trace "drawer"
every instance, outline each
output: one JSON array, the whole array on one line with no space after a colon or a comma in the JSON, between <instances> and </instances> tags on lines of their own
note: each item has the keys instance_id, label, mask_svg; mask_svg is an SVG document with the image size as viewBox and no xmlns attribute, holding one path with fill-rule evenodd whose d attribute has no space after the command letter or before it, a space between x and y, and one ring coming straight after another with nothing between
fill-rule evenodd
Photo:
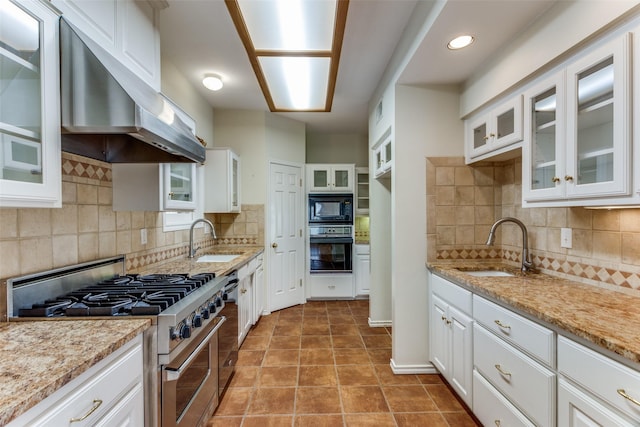
<instances>
[{"instance_id":1,"label":"drawer","mask_svg":"<svg viewBox=\"0 0 640 427\"><path fill-rule=\"evenodd\" d=\"M452 283L435 274L431 274L431 291L449 303L455 306L462 311L468 314L472 313L472 293L455 284Z\"/></svg>"},{"instance_id":2,"label":"drawer","mask_svg":"<svg viewBox=\"0 0 640 427\"><path fill-rule=\"evenodd\" d=\"M473 309L474 319L493 332L521 349L551 368L555 367L555 333L548 329L492 302L478 296L474 294L473 301Z\"/></svg>"},{"instance_id":3,"label":"drawer","mask_svg":"<svg viewBox=\"0 0 640 427\"><path fill-rule=\"evenodd\" d=\"M502 426L525 427L534 427L535 425L529 420L487 381L474 369L473 376L473 412L483 425L488 426L498 425Z\"/></svg>"},{"instance_id":4,"label":"drawer","mask_svg":"<svg viewBox=\"0 0 640 427\"><path fill-rule=\"evenodd\" d=\"M640 405L621 395L623 392L640 403L640 373L584 346L580 345L565 337L558 337L558 371L563 375L570 378L590 392L599 397L614 407L636 420L640 419Z\"/></svg>"},{"instance_id":5,"label":"drawer","mask_svg":"<svg viewBox=\"0 0 640 427\"><path fill-rule=\"evenodd\" d=\"M131 390L137 385L142 383L143 362L142 345L137 345L120 355L99 370L97 374L75 388L54 404L51 410L44 413L30 424L34 426L53 426L68 425L71 418L80 418L90 412L96 398L102 401L94 412L84 420L72 423L78 427L95 425L97 420L104 416Z\"/></svg>"},{"instance_id":6,"label":"drawer","mask_svg":"<svg viewBox=\"0 0 640 427\"><path fill-rule=\"evenodd\" d=\"M476 323L474 323L474 365L481 374L510 400L529 418L538 426L555 426L555 383L556 375L517 349Z\"/></svg>"},{"instance_id":7,"label":"drawer","mask_svg":"<svg viewBox=\"0 0 640 427\"><path fill-rule=\"evenodd\" d=\"M246 263L237 270L237 275L239 280L243 280L245 277L249 275L249 263Z\"/></svg>"},{"instance_id":8,"label":"drawer","mask_svg":"<svg viewBox=\"0 0 640 427\"><path fill-rule=\"evenodd\" d=\"M347 276L330 275L328 276L316 276L312 275L310 278L310 294L311 298L353 298L354 292L353 279L351 275Z\"/></svg>"}]
</instances>

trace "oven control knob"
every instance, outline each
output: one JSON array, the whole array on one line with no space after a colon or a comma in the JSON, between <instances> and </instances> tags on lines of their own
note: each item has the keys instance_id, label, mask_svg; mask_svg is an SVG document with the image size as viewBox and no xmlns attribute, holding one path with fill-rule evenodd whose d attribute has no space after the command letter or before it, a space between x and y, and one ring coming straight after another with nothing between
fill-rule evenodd
<instances>
[{"instance_id":1,"label":"oven control knob","mask_svg":"<svg viewBox=\"0 0 640 427\"><path fill-rule=\"evenodd\" d=\"M206 307L205 307L201 309L201 315L203 319L209 319L210 315L210 312L208 308Z\"/></svg>"},{"instance_id":2,"label":"oven control knob","mask_svg":"<svg viewBox=\"0 0 640 427\"><path fill-rule=\"evenodd\" d=\"M217 309L216 306L215 301L214 303L213 301L209 303L209 309L211 315L215 314Z\"/></svg>"},{"instance_id":3,"label":"oven control knob","mask_svg":"<svg viewBox=\"0 0 640 427\"><path fill-rule=\"evenodd\" d=\"M189 338L191 335L191 328L187 325L185 324L181 326L180 331L180 337L183 339Z\"/></svg>"},{"instance_id":4,"label":"oven control knob","mask_svg":"<svg viewBox=\"0 0 640 427\"><path fill-rule=\"evenodd\" d=\"M197 328L202 326L202 316L198 314L196 314L193 318L193 319L192 323L194 328Z\"/></svg>"},{"instance_id":5,"label":"oven control knob","mask_svg":"<svg viewBox=\"0 0 640 427\"><path fill-rule=\"evenodd\" d=\"M220 297L216 297L215 301L215 305L218 307L221 307L222 305L222 299Z\"/></svg>"},{"instance_id":6,"label":"oven control knob","mask_svg":"<svg viewBox=\"0 0 640 427\"><path fill-rule=\"evenodd\" d=\"M222 297L223 300L226 301L228 300L228 294L224 293Z\"/></svg>"}]
</instances>

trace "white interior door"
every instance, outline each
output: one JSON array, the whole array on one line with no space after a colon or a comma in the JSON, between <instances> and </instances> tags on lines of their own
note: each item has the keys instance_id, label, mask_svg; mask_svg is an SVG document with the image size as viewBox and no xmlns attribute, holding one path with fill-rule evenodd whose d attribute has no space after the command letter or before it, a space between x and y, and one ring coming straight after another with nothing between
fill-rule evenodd
<instances>
[{"instance_id":1,"label":"white interior door","mask_svg":"<svg viewBox=\"0 0 640 427\"><path fill-rule=\"evenodd\" d=\"M269 228L268 238L270 242L269 255L269 268L270 272L269 289L269 310L273 311L303 303L304 297L303 279L304 275L304 240L302 231L304 222L304 204L302 186L302 168L298 166L293 166L276 163L271 163L270 168L268 224Z\"/></svg>"}]
</instances>

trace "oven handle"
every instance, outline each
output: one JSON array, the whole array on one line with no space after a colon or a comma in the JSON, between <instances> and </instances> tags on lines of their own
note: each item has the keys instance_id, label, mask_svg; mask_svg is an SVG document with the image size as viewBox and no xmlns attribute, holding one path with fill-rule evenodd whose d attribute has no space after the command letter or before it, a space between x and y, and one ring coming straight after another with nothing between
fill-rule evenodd
<instances>
[{"instance_id":1,"label":"oven handle","mask_svg":"<svg viewBox=\"0 0 640 427\"><path fill-rule=\"evenodd\" d=\"M353 239L350 237L310 237L310 243L316 243L327 244L338 243L338 244L342 243L351 244L353 243Z\"/></svg>"},{"instance_id":2,"label":"oven handle","mask_svg":"<svg viewBox=\"0 0 640 427\"><path fill-rule=\"evenodd\" d=\"M190 363L197 357L200 352L205 346L209 344L209 341L218 330L225 321L227 320L225 316L221 316L220 320L217 324L212 330L206 337L183 363L181 366L176 369L167 366L163 368L166 373L166 381L171 382L179 380L183 372Z\"/></svg>"},{"instance_id":3,"label":"oven handle","mask_svg":"<svg viewBox=\"0 0 640 427\"><path fill-rule=\"evenodd\" d=\"M239 283L237 280L236 281L230 282L228 283L228 287L225 287L224 289L224 293L227 294L231 292L238 287Z\"/></svg>"}]
</instances>

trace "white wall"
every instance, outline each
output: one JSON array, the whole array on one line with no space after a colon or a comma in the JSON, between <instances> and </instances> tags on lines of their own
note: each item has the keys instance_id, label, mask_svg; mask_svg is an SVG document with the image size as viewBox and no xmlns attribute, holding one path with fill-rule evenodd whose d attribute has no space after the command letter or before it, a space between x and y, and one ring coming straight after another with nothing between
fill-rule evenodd
<instances>
[{"instance_id":1,"label":"white wall","mask_svg":"<svg viewBox=\"0 0 640 427\"><path fill-rule=\"evenodd\" d=\"M456 86L441 86L425 88L397 85L395 91L395 130L394 159L391 198L392 267L393 335L392 364L396 372L419 372L429 368L428 355L428 295L426 263L426 156L462 156L464 152L464 139L463 122L456 116L459 109L459 92Z\"/></svg>"},{"instance_id":2,"label":"white wall","mask_svg":"<svg viewBox=\"0 0 640 427\"><path fill-rule=\"evenodd\" d=\"M162 63L161 75L162 79L161 84L163 94L169 98L195 120L196 124L196 134L207 142L211 146L213 142L214 135L213 116L213 109L208 103L196 90L178 70L174 64L163 58Z\"/></svg>"},{"instance_id":3,"label":"white wall","mask_svg":"<svg viewBox=\"0 0 640 427\"><path fill-rule=\"evenodd\" d=\"M595 1L560 1L547 12L529 28L522 32L518 38L499 55L487 62L487 67L479 70L465 83L461 99L460 117L464 117L501 94L507 91L515 85L539 74L538 70L554 59L560 60L566 57L563 54L574 47L587 38L608 27L611 22L626 12L637 12L640 7L637 1L623 0L599 0Z\"/></svg>"},{"instance_id":4,"label":"white wall","mask_svg":"<svg viewBox=\"0 0 640 427\"><path fill-rule=\"evenodd\" d=\"M277 160L298 163L304 166L306 145L305 140L305 132L306 126L304 123L286 118L272 113L266 113L266 129L267 159L272 160Z\"/></svg>"},{"instance_id":5,"label":"white wall","mask_svg":"<svg viewBox=\"0 0 640 427\"><path fill-rule=\"evenodd\" d=\"M307 134L306 147L306 163L354 163L358 166L368 166L368 139L366 135L350 134Z\"/></svg>"}]
</instances>

